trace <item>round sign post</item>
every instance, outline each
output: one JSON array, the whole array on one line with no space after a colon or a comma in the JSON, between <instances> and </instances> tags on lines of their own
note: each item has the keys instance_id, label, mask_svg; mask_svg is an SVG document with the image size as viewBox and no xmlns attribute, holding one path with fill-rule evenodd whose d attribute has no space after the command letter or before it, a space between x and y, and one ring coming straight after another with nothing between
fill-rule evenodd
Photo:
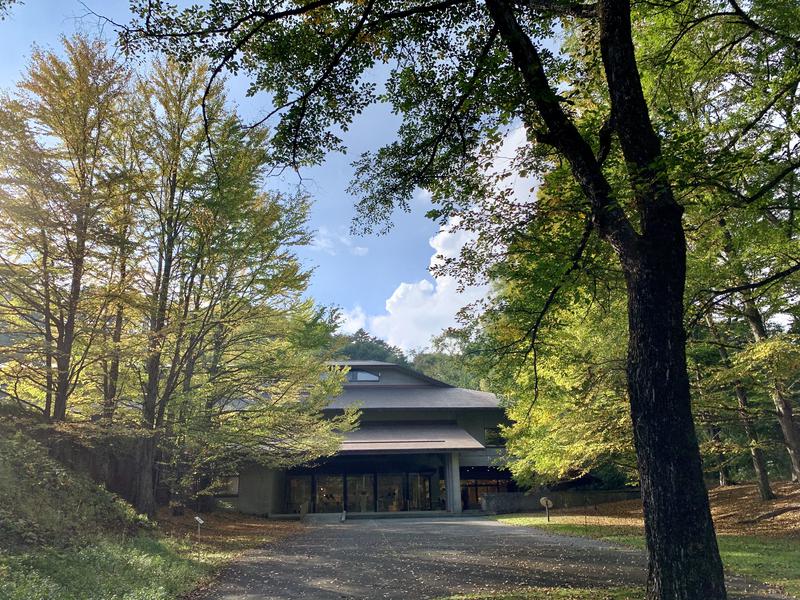
<instances>
[{"instance_id":1,"label":"round sign post","mask_svg":"<svg viewBox=\"0 0 800 600\"><path fill-rule=\"evenodd\" d=\"M547 522L550 522L549 510L552 508L553 504L552 500L547 497L540 497L540 504L545 508L546 514Z\"/></svg>"}]
</instances>

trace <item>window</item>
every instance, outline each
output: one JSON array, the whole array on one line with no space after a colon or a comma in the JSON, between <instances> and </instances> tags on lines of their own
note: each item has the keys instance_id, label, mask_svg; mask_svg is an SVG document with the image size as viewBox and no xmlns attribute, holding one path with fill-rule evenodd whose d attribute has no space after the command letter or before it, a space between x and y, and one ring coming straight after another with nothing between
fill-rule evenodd
<instances>
[{"instance_id":1,"label":"window","mask_svg":"<svg viewBox=\"0 0 800 600\"><path fill-rule=\"evenodd\" d=\"M489 427L485 428L484 445L488 447L501 447L505 446L505 440L503 437L499 427Z\"/></svg>"},{"instance_id":2,"label":"window","mask_svg":"<svg viewBox=\"0 0 800 600\"><path fill-rule=\"evenodd\" d=\"M378 382L380 379L379 375L367 371L355 369L356 370L350 370L347 374L347 382Z\"/></svg>"}]
</instances>

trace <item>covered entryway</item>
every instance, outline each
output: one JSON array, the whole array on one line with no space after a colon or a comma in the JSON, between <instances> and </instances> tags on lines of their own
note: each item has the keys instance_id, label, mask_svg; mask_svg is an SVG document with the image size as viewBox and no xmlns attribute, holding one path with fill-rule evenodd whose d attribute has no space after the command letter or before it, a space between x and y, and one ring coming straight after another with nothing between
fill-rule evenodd
<instances>
[{"instance_id":1,"label":"covered entryway","mask_svg":"<svg viewBox=\"0 0 800 600\"><path fill-rule=\"evenodd\" d=\"M298 469L288 472L286 480L286 513L328 513L345 511L355 513L447 510L451 512L461 512L462 506L459 460L459 452L484 449L483 445L458 425L450 422L428 423L407 422L401 423L363 423L360 429L348 433L337 456L318 466Z\"/></svg>"},{"instance_id":2,"label":"covered entryway","mask_svg":"<svg viewBox=\"0 0 800 600\"><path fill-rule=\"evenodd\" d=\"M369 457L339 456L316 468L296 469L287 474L286 512L328 513L333 512L364 513L414 511L440 511L447 510L445 471L445 458L436 454L406 454L402 455L382 455L379 462Z\"/></svg>"}]
</instances>

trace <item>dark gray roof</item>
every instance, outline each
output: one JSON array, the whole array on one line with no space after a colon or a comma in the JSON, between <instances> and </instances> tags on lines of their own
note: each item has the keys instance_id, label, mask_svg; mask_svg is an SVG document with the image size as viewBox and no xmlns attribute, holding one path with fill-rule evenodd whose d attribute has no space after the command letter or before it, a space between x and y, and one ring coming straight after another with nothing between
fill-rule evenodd
<instances>
[{"instance_id":1,"label":"dark gray roof","mask_svg":"<svg viewBox=\"0 0 800 600\"><path fill-rule=\"evenodd\" d=\"M367 424L358 430L346 433L340 452L348 454L386 452L419 452L436 450L445 451L484 449L483 445L454 423L426 424L415 423L405 424L394 423L390 425L374 424Z\"/></svg>"},{"instance_id":2,"label":"dark gray roof","mask_svg":"<svg viewBox=\"0 0 800 600\"><path fill-rule=\"evenodd\" d=\"M352 369L365 368L370 368L374 369L378 368L396 371L403 373L417 380L421 383L441 387L452 387L451 385L399 364L372 360L347 360L345 361L329 361L327 364L338 367L348 367Z\"/></svg>"},{"instance_id":3,"label":"dark gray roof","mask_svg":"<svg viewBox=\"0 0 800 600\"><path fill-rule=\"evenodd\" d=\"M377 366L400 367L397 363L393 363L373 360L342 360L340 361L329 361L327 364L334 366Z\"/></svg>"},{"instance_id":4,"label":"dark gray roof","mask_svg":"<svg viewBox=\"0 0 800 600\"><path fill-rule=\"evenodd\" d=\"M389 386L349 387L345 386L341 395L334 398L326 409L333 410L340 410L356 403L363 409L409 409L413 408L444 409L499 409L499 401L494 394L461 388L424 386Z\"/></svg>"}]
</instances>

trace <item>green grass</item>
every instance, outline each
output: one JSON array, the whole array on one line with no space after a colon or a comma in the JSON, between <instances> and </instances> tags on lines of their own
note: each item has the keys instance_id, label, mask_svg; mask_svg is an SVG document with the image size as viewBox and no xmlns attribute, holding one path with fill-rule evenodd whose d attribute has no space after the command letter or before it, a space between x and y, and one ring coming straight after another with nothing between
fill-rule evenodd
<instances>
[{"instance_id":1,"label":"green grass","mask_svg":"<svg viewBox=\"0 0 800 600\"><path fill-rule=\"evenodd\" d=\"M782 587L787 593L800 597L800 543L795 539L723 534L718 536L718 542L723 562L729 572L737 575L749 577L762 582ZM498 521L512 525L531 526L559 534L586 537L609 541L636 548L644 548L645 544L641 527L628 526L567 523L547 522L544 516L522 514L524 515L504 515L493 517Z\"/></svg>"},{"instance_id":2,"label":"green grass","mask_svg":"<svg viewBox=\"0 0 800 600\"><path fill-rule=\"evenodd\" d=\"M222 538L195 543L184 537L161 535L152 522L134 512L133 508L84 476L56 462L42 445L20 432L8 431L0 426L0 600L170 600L181 596L212 575L229 559L251 543L255 546L257 532L243 540Z\"/></svg>"},{"instance_id":3,"label":"green grass","mask_svg":"<svg viewBox=\"0 0 800 600\"><path fill-rule=\"evenodd\" d=\"M512 592L492 594L458 595L450 597L446 600L641 600L643 593L641 588L577 589L553 588L538 588L527 588Z\"/></svg>"},{"instance_id":4,"label":"green grass","mask_svg":"<svg viewBox=\"0 0 800 600\"><path fill-rule=\"evenodd\" d=\"M143 533L129 538L102 536L87 545L66 548L38 547L12 553L0 553L0 599L10 600L166 600L175 598L190 591L199 581L213 573L220 564L220 556L197 551L187 543L169 538L160 538Z\"/></svg>"}]
</instances>

